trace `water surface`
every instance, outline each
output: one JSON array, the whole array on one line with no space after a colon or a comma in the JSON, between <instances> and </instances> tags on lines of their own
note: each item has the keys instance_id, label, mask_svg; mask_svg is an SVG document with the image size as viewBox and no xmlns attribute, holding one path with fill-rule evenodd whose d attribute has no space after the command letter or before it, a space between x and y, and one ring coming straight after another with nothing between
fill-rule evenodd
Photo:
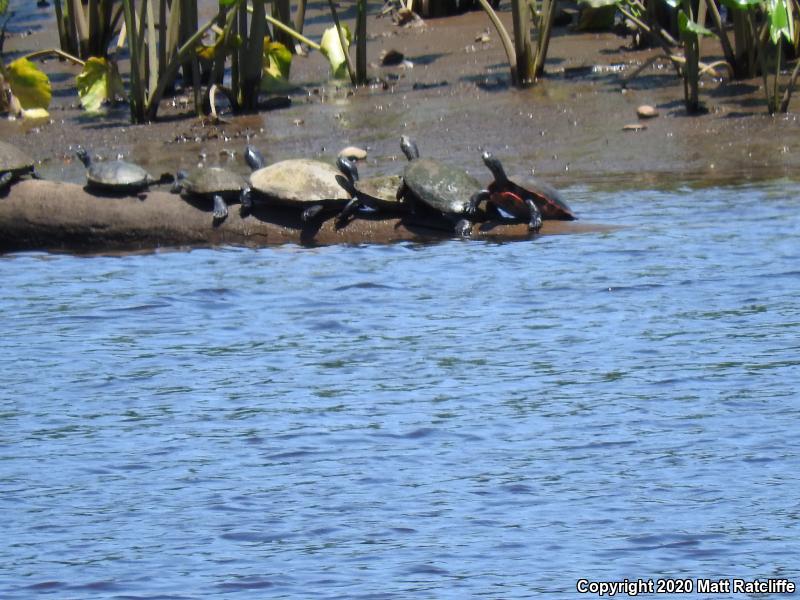
<instances>
[{"instance_id":1,"label":"water surface","mask_svg":"<svg viewBox=\"0 0 800 600\"><path fill-rule=\"evenodd\" d=\"M0 548L0 598L478 598L577 597L575 581L673 577L789 578L800 584L798 536L800 329L799 185L780 181L757 186L609 193L574 187L568 197L583 219L625 225L613 232L543 237L522 243L447 242L431 245L197 250L137 256L81 258L31 253L0 257L3 385L0 391L0 510L6 542Z\"/></svg>"}]
</instances>

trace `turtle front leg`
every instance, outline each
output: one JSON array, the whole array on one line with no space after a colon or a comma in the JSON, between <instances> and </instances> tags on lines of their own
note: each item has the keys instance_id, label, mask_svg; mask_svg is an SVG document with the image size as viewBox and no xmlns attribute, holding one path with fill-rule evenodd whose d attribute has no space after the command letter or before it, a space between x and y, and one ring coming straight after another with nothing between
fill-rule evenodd
<instances>
[{"instance_id":1,"label":"turtle front leg","mask_svg":"<svg viewBox=\"0 0 800 600\"><path fill-rule=\"evenodd\" d=\"M352 215L363 206L361 201L357 196L352 198L339 214L336 218L336 224L339 226L344 226Z\"/></svg>"},{"instance_id":2,"label":"turtle front leg","mask_svg":"<svg viewBox=\"0 0 800 600\"><path fill-rule=\"evenodd\" d=\"M472 223L467 219L461 219L456 222L454 229L455 234L462 238L466 238L471 236L472 230Z\"/></svg>"},{"instance_id":3,"label":"turtle front leg","mask_svg":"<svg viewBox=\"0 0 800 600\"><path fill-rule=\"evenodd\" d=\"M245 217L249 215L251 211L253 206L253 202L250 188L245 186L240 192L239 198L240 200L240 216Z\"/></svg>"},{"instance_id":4,"label":"turtle front leg","mask_svg":"<svg viewBox=\"0 0 800 600\"><path fill-rule=\"evenodd\" d=\"M303 222L308 222L314 219L324 208L322 204L315 204L308 208L303 211L301 218Z\"/></svg>"},{"instance_id":5,"label":"turtle front leg","mask_svg":"<svg viewBox=\"0 0 800 600\"><path fill-rule=\"evenodd\" d=\"M9 171L3 173L0 176L0 192L5 192L8 188L13 178L13 173Z\"/></svg>"},{"instance_id":6,"label":"turtle front leg","mask_svg":"<svg viewBox=\"0 0 800 600\"><path fill-rule=\"evenodd\" d=\"M228 209L225 201L221 195L215 194L213 197L213 215L215 223L221 222L223 220L228 216Z\"/></svg>"},{"instance_id":7,"label":"turtle front leg","mask_svg":"<svg viewBox=\"0 0 800 600\"><path fill-rule=\"evenodd\" d=\"M469 202L465 212L468 216L474 216L476 213L480 205L484 200L488 202L490 199L490 195L489 191L484 189L477 192L472 195Z\"/></svg>"},{"instance_id":8,"label":"turtle front leg","mask_svg":"<svg viewBox=\"0 0 800 600\"><path fill-rule=\"evenodd\" d=\"M541 214L538 208L533 200L528 197L525 202L529 209L530 213L529 222L528 226L530 231L537 232L539 231L542 225L542 219Z\"/></svg>"}]
</instances>

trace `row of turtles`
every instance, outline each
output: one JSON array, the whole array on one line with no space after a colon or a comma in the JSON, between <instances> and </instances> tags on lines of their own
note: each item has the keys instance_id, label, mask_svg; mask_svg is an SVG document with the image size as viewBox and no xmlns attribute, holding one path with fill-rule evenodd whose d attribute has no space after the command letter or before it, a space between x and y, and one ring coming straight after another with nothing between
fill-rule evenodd
<instances>
[{"instance_id":1,"label":"row of turtles","mask_svg":"<svg viewBox=\"0 0 800 600\"><path fill-rule=\"evenodd\" d=\"M484 217L527 221L530 231L538 231L544 219L574 220L575 215L558 191L540 181L530 179L518 184L507 176L499 159L486 151L481 157L495 179L485 188L464 170L436 160L421 158L416 143L407 136L401 136L401 149L409 161L402 174L361 179L355 162L340 156L336 166L317 160L301 159L284 160L267 166L261 153L250 145L243 156L252 170L249 180L237 173L222 167L200 167L155 179L140 166L121 160L93 162L85 149L78 150L77 155L87 168L87 187L100 193L136 193L155 183L173 180L172 191L188 197L213 202L213 222L217 223L227 218L229 202L240 201L243 216L250 211L255 203L271 203L300 208L304 222L336 214L337 224L342 225L359 212L377 212L408 213L426 217L429 222L438 223L462 236L469 235L473 221L479 219L480 206L485 202ZM16 179L33 172L33 161L13 146L0 142L0 191Z\"/></svg>"}]
</instances>

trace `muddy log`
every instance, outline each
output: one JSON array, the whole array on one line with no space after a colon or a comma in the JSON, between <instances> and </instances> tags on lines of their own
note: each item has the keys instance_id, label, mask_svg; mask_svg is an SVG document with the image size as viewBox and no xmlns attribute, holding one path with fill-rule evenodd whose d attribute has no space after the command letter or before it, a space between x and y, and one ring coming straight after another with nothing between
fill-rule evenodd
<instances>
[{"instance_id":1,"label":"muddy log","mask_svg":"<svg viewBox=\"0 0 800 600\"><path fill-rule=\"evenodd\" d=\"M213 225L210 201L190 202L166 191L154 191L135 197L103 197L92 195L76 184L27 179L14 184L0 199L0 252L35 250L78 252L108 252L149 250L166 247L205 247L219 245L236 245L253 247L289 243L312 244L355 243L384 243L405 240L427 240L451 237L449 232L395 218L355 219L338 229L332 219L319 223L301 223L298 210L257 206L249 216L241 218L238 205L231 206L226 220L217 226ZM473 238L520 239L530 237L525 224L482 223L474 227ZM571 222L546 221L541 233L565 233L598 229L590 225Z\"/></svg>"}]
</instances>

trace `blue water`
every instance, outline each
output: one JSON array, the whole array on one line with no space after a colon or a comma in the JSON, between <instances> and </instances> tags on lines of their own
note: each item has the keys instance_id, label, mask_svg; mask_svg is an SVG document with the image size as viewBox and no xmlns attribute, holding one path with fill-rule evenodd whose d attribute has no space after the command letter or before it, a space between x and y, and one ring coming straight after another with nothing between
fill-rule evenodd
<instances>
[{"instance_id":1,"label":"blue water","mask_svg":"<svg viewBox=\"0 0 800 600\"><path fill-rule=\"evenodd\" d=\"M576 598L576 582L648 578L787 578L800 585L800 392L800 185L781 181L759 186L644 192L568 191L583 220L623 225L616 231L556 236L509 244L453 241L433 245L197 250L136 256L83 258L33 253L0 257L0 360L3 382L0 392L0 599L55 598ZM744 598L740 593L704 597Z\"/></svg>"}]
</instances>

